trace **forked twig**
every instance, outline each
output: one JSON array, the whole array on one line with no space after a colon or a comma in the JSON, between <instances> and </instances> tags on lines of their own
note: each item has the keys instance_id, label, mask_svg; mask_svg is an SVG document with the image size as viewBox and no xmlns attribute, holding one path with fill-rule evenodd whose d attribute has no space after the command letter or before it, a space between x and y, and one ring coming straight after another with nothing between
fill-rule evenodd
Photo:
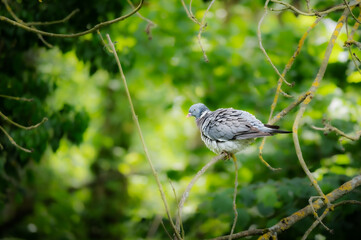
<instances>
[{"instance_id":1,"label":"forked twig","mask_svg":"<svg viewBox=\"0 0 361 240\"><path fill-rule=\"evenodd\" d=\"M4 16L0 16L0 20L18 27L28 31L43 35L44 36L56 37L63 38L70 38L82 36L96 31L97 30L108 25L121 21L131 16L137 12L143 6L144 0L140 0L140 2L138 6L131 12L127 14L117 18L108 21L102 22L89 29L82 32L73 33L69 34L65 34L53 33L40 30L34 28L23 23L20 23Z\"/></svg>"},{"instance_id":2,"label":"forked twig","mask_svg":"<svg viewBox=\"0 0 361 240\"><path fill-rule=\"evenodd\" d=\"M361 134L361 130L355 133L356 134L355 136L351 136L347 134L346 134L342 131L335 127L331 125L331 123L325 119L323 119L322 122L325 127L322 128L314 126L310 126L314 129L319 131L323 131L326 135L327 134L330 132L334 132L339 135L348 139L353 140L351 141L356 141L360 139Z\"/></svg>"},{"instance_id":3,"label":"forked twig","mask_svg":"<svg viewBox=\"0 0 361 240\"><path fill-rule=\"evenodd\" d=\"M24 126L20 124L15 122L9 118L0 111L0 116L5 120L11 124L15 126L26 130L30 130L36 128L48 120L45 116L42 120L42 121L34 125L28 126Z\"/></svg>"}]
</instances>

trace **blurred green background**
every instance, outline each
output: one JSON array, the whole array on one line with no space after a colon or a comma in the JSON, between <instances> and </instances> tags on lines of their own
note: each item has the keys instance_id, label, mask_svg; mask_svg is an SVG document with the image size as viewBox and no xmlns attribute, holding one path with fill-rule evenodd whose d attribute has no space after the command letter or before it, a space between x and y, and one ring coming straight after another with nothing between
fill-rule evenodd
<instances>
[{"instance_id":1,"label":"blurred green background","mask_svg":"<svg viewBox=\"0 0 361 240\"><path fill-rule=\"evenodd\" d=\"M20 129L1 119L1 124L20 146L35 150L29 154L15 148L4 134L0 135L1 150L0 156L0 239L168 239L160 220L171 231L157 187L148 164L132 119L130 109L113 55L106 51L96 33L74 39L44 38L56 47L46 48L37 35L0 21L0 94L32 98L32 103L0 98L0 111L22 125L33 125L46 116L50 120L33 130ZM217 0L206 17L208 25L202 39L210 63L204 62L197 38L199 27L188 18L180 1L146 1L140 13L154 22L157 26L151 30L152 40L145 32L148 23L136 15L101 30L102 35L109 33L117 48L147 145L170 204L172 215L176 215L177 203L169 181L171 181L179 197L196 172L215 155L202 144L194 119L185 118L190 106L197 102L203 102L212 110L222 107L231 107L248 111L264 122L267 122L278 78L258 47L257 24L262 15L264 1ZM299 137L305 160L326 194L360 172L361 143L339 138L333 133L326 135L312 129L311 125L321 126L322 117L330 118L333 125L350 134L361 129L361 78L343 45L348 35L343 31L336 43L324 78L318 91L303 117ZM258 159L259 140L245 151L237 155L240 167L237 203L239 216L235 231L269 227L308 204L309 197L317 194L310 184L298 162L291 135L280 135L268 139L264 151L264 158L274 167L281 167L282 171L272 172ZM218 163L196 183L184 208L183 221L187 239L199 239L229 234L233 219L232 203L234 172L232 160ZM63 33L77 32L132 11L126 1L19 1L8 2L14 11L23 21L48 21L61 19L78 7L81 11L65 23L41 27L45 31ZM289 11L269 13L262 26L263 45L275 64L281 71L295 50L299 39L314 21L316 17L297 16ZM296 98L309 88L317 72L330 36L341 13L335 12L326 17L309 35L299 56L286 78L296 85L292 88L284 86L283 90ZM325 224L335 231L333 236L321 227L315 229L308 239L351 239L361 235L360 206L345 206L336 209L325 218ZM315 219L311 215L280 235L278 239L299 239ZM202 17L210 1L194 1L192 10L198 19ZM291 130L295 115L295 109L278 123L283 129ZM323 9L343 1L311 1L315 9ZM295 100L281 96L276 113ZM360 199L361 191L357 189L342 199ZM305 9L306 1L292 1L297 7ZM10 17L3 4L0 4L0 15ZM349 18L350 27L356 22Z\"/></svg>"}]
</instances>

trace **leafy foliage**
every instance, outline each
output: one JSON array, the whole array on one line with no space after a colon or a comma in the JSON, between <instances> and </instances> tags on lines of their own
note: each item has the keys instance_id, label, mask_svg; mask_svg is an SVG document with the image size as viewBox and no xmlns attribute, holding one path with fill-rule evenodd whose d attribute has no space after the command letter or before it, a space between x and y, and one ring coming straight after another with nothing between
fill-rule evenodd
<instances>
[{"instance_id":1,"label":"leafy foliage","mask_svg":"<svg viewBox=\"0 0 361 240\"><path fill-rule=\"evenodd\" d=\"M15 148L2 133L0 141L4 148L0 155L0 235L4 238L35 239L135 239L143 238L162 239L168 238L160 223L160 217L165 215L156 184L153 180L132 121L123 86L120 82L115 63L96 34L83 36L78 39L45 38L56 47L47 50L36 35L0 21L0 94L34 99L27 103L0 97L0 111L13 120L26 126L36 124L44 117L50 119L40 127L30 130L20 129L3 120L1 124L19 145L34 150L29 154ZM152 31L152 41L146 33L147 22L135 16L101 30L101 34L110 33L115 41L147 144L171 204L172 214L176 215L177 202L167 179L171 180L179 197L192 177L214 155L202 144L194 122L186 119L185 115L190 105L201 101L211 108L232 107L249 111L266 123L275 91L278 77L259 49L256 29L263 7L264 1L217 1L207 16L207 28L202 38L210 62L205 64L196 37L199 29L187 16L180 1L147 1L140 13L158 24ZM316 175L325 194L360 172L361 142L341 139L333 133L325 135L312 129L311 125L321 126L322 117L330 118L333 125L351 134L360 128L361 116L360 77L340 41L334 51L324 79L303 119L303 124L299 134L304 157L310 169ZM238 219L235 231L268 227L308 204L309 197L317 194L310 184L298 163L291 136L277 136L267 140L263 156L272 166L283 168L278 172L271 172L258 159L257 143L237 156L241 163L237 201ZM189 239L209 238L229 234L233 218L232 201L234 172L232 162L226 161L216 165L213 170L203 175L192 191L184 212L184 229ZM65 1L46 2L9 2L13 10L22 21L49 21L63 18L76 8L81 10L67 22L41 28L48 31L65 33L81 31L100 22L112 19L131 10L125 1ZM296 48L299 39L315 19L285 11L270 13L262 27L263 45L279 70L283 68ZM295 97L308 90L317 72L333 22L340 14L336 12L331 14L311 32L300 55L286 78L296 85L292 88L284 86L283 90ZM335 209L323 222L335 231L333 237L320 226L310 237L316 234L336 239L349 239L360 235L359 207L346 205ZM298 239L315 220L309 217L281 235L279 239ZM209 1L193 1L193 13L201 19ZM283 129L291 129L295 115L292 111L280 124ZM288 106L293 100L281 96L276 111ZM330 5L324 1L315 1L314 8L321 9ZM360 191L353 191L346 199L360 199ZM1 4L0 15L10 16ZM171 232L168 221L163 219L166 228ZM346 32L339 37L346 41Z\"/></svg>"}]
</instances>

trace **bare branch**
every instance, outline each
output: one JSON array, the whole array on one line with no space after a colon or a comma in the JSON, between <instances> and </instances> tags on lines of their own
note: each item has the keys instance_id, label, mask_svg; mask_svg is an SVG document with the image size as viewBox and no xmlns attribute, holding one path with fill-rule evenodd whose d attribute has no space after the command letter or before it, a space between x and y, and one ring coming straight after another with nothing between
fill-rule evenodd
<instances>
[{"instance_id":1,"label":"bare branch","mask_svg":"<svg viewBox=\"0 0 361 240\"><path fill-rule=\"evenodd\" d=\"M322 191L317 182L308 168L304 160L302 155L302 151L299 142L298 135L298 131L299 123L309 103L311 102L313 95L319 86L322 79L326 70L330 56L332 52L336 40L339 34L347 16L349 12L347 8L339 19L329 42L322 62L320 68L314 81L312 85L309 90L310 95L303 101L294 121L293 128L293 139L297 156L302 167L312 184L317 191L320 196L324 198L325 202L329 205L330 203Z\"/></svg>"},{"instance_id":2,"label":"bare branch","mask_svg":"<svg viewBox=\"0 0 361 240\"><path fill-rule=\"evenodd\" d=\"M343 0L344 3L347 7L350 13L355 20L356 22L361 23L358 19L359 18L355 18L357 17L353 14L352 10L349 5L347 1L348 0Z\"/></svg>"},{"instance_id":3,"label":"bare branch","mask_svg":"<svg viewBox=\"0 0 361 240\"><path fill-rule=\"evenodd\" d=\"M318 222L319 223L324 227L327 231L332 232L322 221L323 218L319 217L317 213L313 207L313 199L322 199L322 197L318 196L313 196L309 198L309 205L310 205L314 216ZM325 209L324 213L326 212L327 215L328 209L327 207L326 210Z\"/></svg>"},{"instance_id":4,"label":"bare branch","mask_svg":"<svg viewBox=\"0 0 361 240\"><path fill-rule=\"evenodd\" d=\"M228 240L231 236L231 239L237 239L245 237L254 236L264 234L270 231L267 229L251 229L249 230L244 231L231 235L227 235L215 238L209 239L210 240Z\"/></svg>"},{"instance_id":5,"label":"bare branch","mask_svg":"<svg viewBox=\"0 0 361 240\"><path fill-rule=\"evenodd\" d=\"M237 160L233 153L232 155L233 161L234 162L235 172L234 190L233 199L233 204L234 218L233 223L229 237L229 240L233 239L232 238L233 233L237 222L238 215L236 203L237 196L238 178L238 169Z\"/></svg>"},{"instance_id":6,"label":"bare branch","mask_svg":"<svg viewBox=\"0 0 361 240\"><path fill-rule=\"evenodd\" d=\"M78 9L76 9L72 11L69 15L62 19L58 20L51 21L37 22L27 22L26 25L31 26L40 26L57 24L66 22L77 13L81 10Z\"/></svg>"},{"instance_id":7,"label":"bare branch","mask_svg":"<svg viewBox=\"0 0 361 240\"><path fill-rule=\"evenodd\" d=\"M228 155L225 154L221 154L215 157L209 162L200 170L197 173L193 178L186 188L185 192L183 194L178 206L179 216L176 221L176 228L178 232L179 230L182 219L182 211L184 204L187 199L192 188L196 182L206 171L206 170L217 162L223 159Z\"/></svg>"},{"instance_id":8,"label":"bare branch","mask_svg":"<svg viewBox=\"0 0 361 240\"><path fill-rule=\"evenodd\" d=\"M34 100L32 99L24 98L20 97L16 97L7 95L0 94L0 97L9 99L14 100L21 101L25 101L30 102Z\"/></svg>"},{"instance_id":9,"label":"bare branch","mask_svg":"<svg viewBox=\"0 0 361 240\"><path fill-rule=\"evenodd\" d=\"M323 131L325 133L323 134L328 134L330 132L334 132L339 135L344 137L353 141L358 141L361 135L361 130L357 132L356 131L356 136L351 136L347 134L346 134L337 128L331 125L330 121L328 121L325 119L324 118L322 122L325 127L323 128L316 127L314 126L310 126L314 129L319 131Z\"/></svg>"},{"instance_id":10,"label":"bare branch","mask_svg":"<svg viewBox=\"0 0 361 240\"><path fill-rule=\"evenodd\" d=\"M267 0L264 6L264 13L259 21L258 26L257 33L259 44L261 50L264 54L267 60L271 65L275 71L279 76L287 85L291 86L291 84L285 79L283 75L282 76L276 67L272 62L272 60L271 60L263 46L262 41L261 30L261 26L264 19L267 16L268 12L268 4L270 0Z\"/></svg>"},{"instance_id":11,"label":"bare branch","mask_svg":"<svg viewBox=\"0 0 361 240\"><path fill-rule=\"evenodd\" d=\"M0 21L3 21L21 28L28 31L40 34L46 36L64 38L70 38L82 36L87 34L92 33L101 28L120 21L124 20L129 17L136 13L143 6L144 0L140 0L140 2L138 6L131 12L123 16L108 21L102 22L96 25L92 28L82 32L67 34L52 33L32 28L22 23L17 22L8 18L4 16L0 16Z\"/></svg>"},{"instance_id":12,"label":"bare branch","mask_svg":"<svg viewBox=\"0 0 361 240\"><path fill-rule=\"evenodd\" d=\"M283 5L289 9L290 9L298 14L308 16L317 16L324 15L335 11L342 10L343 10L348 7L347 6L343 4L340 4L332 7L326 10L322 11L316 11L312 13L308 12L304 12L298 9L292 5L288 3L281 1L275 0L271 0L271 2L276 3ZM348 6L351 7L356 5L359 4L357 0L355 2L355 0L351 2L350 2Z\"/></svg>"},{"instance_id":13,"label":"bare branch","mask_svg":"<svg viewBox=\"0 0 361 240\"><path fill-rule=\"evenodd\" d=\"M322 221L324 218L328 213L330 208L326 208L322 215L318 218L318 217L317 213L315 216L317 216L317 220L315 221L314 222L305 233L302 238L301 240L306 240L308 236L316 226L320 223L322 223ZM311 204L310 206L312 206Z\"/></svg>"},{"instance_id":14,"label":"bare branch","mask_svg":"<svg viewBox=\"0 0 361 240\"><path fill-rule=\"evenodd\" d=\"M148 24L145 31L148 36L149 41L150 40L152 39L152 35L151 30L153 27L156 27L156 24L154 22L147 18L143 16L138 12L136 12L136 15L140 17L142 19L148 23ZM135 7L130 0L127 0L128 4L133 8L134 11Z\"/></svg>"},{"instance_id":15,"label":"bare branch","mask_svg":"<svg viewBox=\"0 0 361 240\"><path fill-rule=\"evenodd\" d=\"M292 226L297 222L301 220L307 216L313 213L310 204L287 217L282 219L281 221L269 228L270 232L265 234L258 239L269 239L270 233L275 232L280 233L288 229ZM332 202L340 198L346 194L352 191L356 188L361 185L361 174L352 179L342 185L325 196L330 200L328 201ZM313 207L316 211L322 208L326 205L323 200L318 200L313 203Z\"/></svg>"},{"instance_id":16,"label":"bare branch","mask_svg":"<svg viewBox=\"0 0 361 240\"><path fill-rule=\"evenodd\" d=\"M13 145L18 148L22 150L23 151L30 153L32 152L32 150L22 147L16 143L14 139L8 134L4 128L0 125L0 129L6 136ZM1 148L3 149L3 147L1 144Z\"/></svg>"},{"instance_id":17,"label":"bare branch","mask_svg":"<svg viewBox=\"0 0 361 240\"><path fill-rule=\"evenodd\" d=\"M188 17L194 22L200 26L199 31L197 37L198 42L200 47L202 51L205 62L209 62L209 60L204 49L201 39L201 36L204 30L207 26L207 24L205 21L207 15L211 7L215 1L216 0L212 0L208 6L204 14L200 23L198 20L193 14L191 10L192 2L192 0L190 2L189 10L185 4L184 0L181 0L182 5L186 12Z\"/></svg>"},{"instance_id":18,"label":"bare branch","mask_svg":"<svg viewBox=\"0 0 361 240\"><path fill-rule=\"evenodd\" d=\"M10 119L0 111L0 116L5 120L15 126L23 129L28 130L36 128L48 120L45 116L42 120L42 121L34 125L29 126L27 127L22 125L15 122Z\"/></svg>"},{"instance_id":19,"label":"bare branch","mask_svg":"<svg viewBox=\"0 0 361 240\"><path fill-rule=\"evenodd\" d=\"M130 93L128 88L126 79L123 70L113 43L109 35L109 34L105 35L107 36L108 42L113 52L115 59L117 63L120 74L123 82L127 97L130 107L134 123L135 123L145 154L152 171L152 173L157 183L161 196L167 215L172 227L175 232L177 238L180 240L182 239L174 225L165 195L164 191L159 179L158 174L153 165L153 163L151 159L141 129L132 101Z\"/></svg>"}]
</instances>

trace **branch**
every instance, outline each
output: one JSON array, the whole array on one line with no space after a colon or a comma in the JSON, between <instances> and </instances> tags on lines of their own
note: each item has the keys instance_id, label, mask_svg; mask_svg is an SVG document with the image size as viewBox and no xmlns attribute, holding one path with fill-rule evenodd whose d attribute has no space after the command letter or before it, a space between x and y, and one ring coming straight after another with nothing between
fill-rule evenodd
<instances>
[{"instance_id":1,"label":"branch","mask_svg":"<svg viewBox=\"0 0 361 240\"><path fill-rule=\"evenodd\" d=\"M157 26L154 22L147 18L143 16L138 12L136 12L136 15L140 17L142 19L148 23L148 24L145 31L148 36L149 41L150 40L152 39L152 35L151 30L152 28ZM128 4L134 9L135 9L135 7L130 0L127 0Z\"/></svg>"},{"instance_id":2,"label":"branch","mask_svg":"<svg viewBox=\"0 0 361 240\"><path fill-rule=\"evenodd\" d=\"M279 76L287 85L292 86L290 85L293 85L286 81L286 80L283 75L281 75L277 68L272 62L272 60L271 60L263 46L262 41L261 30L261 26L264 19L267 16L268 12L268 4L270 0L267 0L264 6L264 13L259 21L258 26L257 33L259 45L261 50L264 54L267 60L271 65L275 71Z\"/></svg>"},{"instance_id":3,"label":"branch","mask_svg":"<svg viewBox=\"0 0 361 240\"><path fill-rule=\"evenodd\" d=\"M127 97L131 110L133 120L137 128L138 133L147 159L152 171L154 177L157 183L166 212L169 220L174 231L178 239L180 240L182 239L173 222L165 195L164 191L159 179L158 174L154 167L144 139L138 119L138 118L135 112L131 97L123 70L113 43L109 35L109 34L105 35L107 36L108 42L113 52L113 54L117 63L120 74L123 82Z\"/></svg>"},{"instance_id":4,"label":"branch","mask_svg":"<svg viewBox=\"0 0 361 240\"><path fill-rule=\"evenodd\" d=\"M314 126L310 126L314 129L319 131L323 131L325 135L326 135L331 132L335 132L337 134L353 141L358 141L361 135L361 131L356 132L356 136L351 136L347 134L346 134L337 128L331 125L330 121L328 121L325 119L323 119L322 122L325 127L323 128L316 127Z\"/></svg>"},{"instance_id":5,"label":"branch","mask_svg":"<svg viewBox=\"0 0 361 240\"><path fill-rule=\"evenodd\" d=\"M9 99L13 100L22 101L26 101L30 102L34 100L32 99L24 98L20 97L16 97L7 95L0 94L0 97Z\"/></svg>"},{"instance_id":6,"label":"branch","mask_svg":"<svg viewBox=\"0 0 361 240\"><path fill-rule=\"evenodd\" d=\"M271 109L269 117L268 124L273 124L283 117L287 114L294 108L300 104L307 97L308 93L306 93L300 96L297 100L290 104L287 108L283 110L272 119L271 119L275 108L277 104L283 81L283 80L284 79L280 78L278 80L276 93L271 106ZM306 38L311 30L323 19L324 15L321 17L316 19L316 20L308 29L300 39L296 50L286 65L282 73L283 78L285 76L292 66L296 58L299 54ZM281 170L281 168L274 168L267 163L264 159L262 155L263 153L263 149L267 138L263 138L261 143L259 147L259 157L262 162L271 170L274 171Z\"/></svg>"},{"instance_id":7,"label":"branch","mask_svg":"<svg viewBox=\"0 0 361 240\"><path fill-rule=\"evenodd\" d=\"M182 211L185 201L186 201L193 186L196 182L201 176L202 174L206 172L206 170L217 162L223 159L227 156L225 153L224 153L215 157L209 162L200 170L197 173L193 178L186 188L185 192L184 192L180 201L178 205L178 209L179 213L176 222L176 226L177 232L179 232L180 226L182 219Z\"/></svg>"},{"instance_id":8,"label":"branch","mask_svg":"<svg viewBox=\"0 0 361 240\"><path fill-rule=\"evenodd\" d=\"M6 136L13 145L18 148L22 150L23 151L30 153L32 152L32 150L22 147L16 143L14 139L8 134L4 128L0 125L0 129ZM3 150L2 144L1 147Z\"/></svg>"},{"instance_id":9,"label":"branch","mask_svg":"<svg viewBox=\"0 0 361 240\"><path fill-rule=\"evenodd\" d=\"M275 232L279 233L283 232L288 229L296 223L304 218L309 215L313 214L312 207L309 205L292 214L291 216L284 218L279 222L273 226L269 228L270 234ZM361 175L358 175L349 181L345 183L325 196L332 202L342 197L346 194L352 191L356 188L361 185ZM313 207L316 211L320 209L326 205L323 200L318 200L313 203ZM260 239L269 239L268 235L269 233L263 235ZM333 207L341 205L342 204L334 204Z\"/></svg>"},{"instance_id":10,"label":"branch","mask_svg":"<svg viewBox=\"0 0 361 240\"><path fill-rule=\"evenodd\" d=\"M92 28L82 32L67 34L63 34L47 32L40 30L35 29L26 25L22 23L17 22L8 18L4 16L0 16L0 21L4 21L8 23L16 26L28 31L40 34L46 36L64 38L70 38L82 36L96 31L97 30L108 25L124 20L129 17L136 13L143 6L144 0L140 0L140 2L138 6L131 12L125 15L109 21L102 22L96 25Z\"/></svg>"},{"instance_id":11,"label":"branch","mask_svg":"<svg viewBox=\"0 0 361 240\"><path fill-rule=\"evenodd\" d=\"M42 121L34 125L29 126L27 127L22 125L15 122L10 119L0 111L0 116L5 120L13 125L15 125L15 126L26 130L30 130L36 128L48 120L45 116L42 120Z\"/></svg>"},{"instance_id":12,"label":"branch","mask_svg":"<svg viewBox=\"0 0 361 240\"><path fill-rule=\"evenodd\" d=\"M330 205L330 203L322 191L317 182L308 168L303 158L302 153L301 147L299 143L298 135L298 131L299 123L309 103L311 102L313 95L319 86L327 67L329 59L338 36L344 23L346 18L349 13L348 9L345 9L342 15L339 19L326 49L325 55L322 62L319 70L316 77L311 86L308 92L310 93L302 103L294 121L293 128L293 139L297 156L302 167L312 184L317 191L320 196L323 197L326 203Z\"/></svg>"},{"instance_id":13,"label":"branch","mask_svg":"<svg viewBox=\"0 0 361 240\"><path fill-rule=\"evenodd\" d=\"M232 237L237 221L238 215L236 203L237 194L238 180L238 169L237 160L233 154L233 159L235 170L235 174L234 189L233 200L233 204L234 218L233 223L230 234L229 239L230 240L232 239Z\"/></svg>"},{"instance_id":14,"label":"branch","mask_svg":"<svg viewBox=\"0 0 361 240\"><path fill-rule=\"evenodd\" d=\"M69 15L62 19L58 20L51 21L39 22L29 22L25 23L26 25L33 26L42 25L42 26L46 25L50 25L62 23L66 22L77 13L81 10L78 9L76 9L72 11Z\"/></svg>"},{"instance_id":15,"label":"branch","mask_svg":"<svg viewBox=\"0 0 361 240\"><path fill-rule=\"evenodd\" d=\"M216 0L212 0L208 6L202 18L201 22L199 22L197 18L194 15L191 10L192 4L192 0L191 0L189 6L189 10L186 6L184 2L184 0L181 0L182 5L186 12L188 17L194 22L200 26L199 31L197 37L198 42L202 51L205 62L209 62L208 58L204 49L203 45L201 41L201 35L204 30L207 26L207 23L205 23L205 19L211 7L215 1Z\"/></svg>"},{"instance_id":16,"label":"branch","mask_svg":"<svg viewBox=\"0 0 361 240\"><path fill-rule=\"evenodd\" d=\"M231 236L231 239L238 239L240 238L252 236L264 234L270 231L268 230L270 229L251 229L249 230L244 231L231 235L227 235L215 238L209 239L210 240L228 240Z\"/></svg>"},{"instance_id":17,"label":"branch","mask_svg":"<svg viewBox=\"0 0 361 240\"><path fill-rule=\"evenodd\" d=\"M288 9L290 9L298 14L308 16L318 16L330 13L335 11L342 10L343 10L348 7L346 5L342 4L334 6L326 10L322 11L316 11L313 13L308 12L304 12L298 9L292 5L288 3L276 0L270 0L271 2L276 3L283 5ZM358 1L353 1L349 4L347 5L350 7L352 7L358 4Z\"/></svg>"}]
</instances>

